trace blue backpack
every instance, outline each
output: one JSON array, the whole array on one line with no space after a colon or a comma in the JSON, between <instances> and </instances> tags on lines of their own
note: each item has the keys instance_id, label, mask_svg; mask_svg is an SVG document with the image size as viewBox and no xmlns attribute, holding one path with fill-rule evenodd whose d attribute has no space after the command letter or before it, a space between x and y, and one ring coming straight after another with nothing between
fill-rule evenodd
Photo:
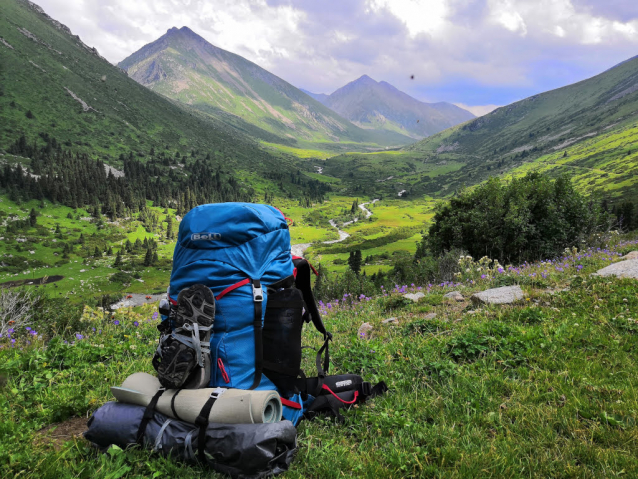
<instances>
[{"instance_id":1,"label":"blue backpack","mask_svg":"<svg viewBox=\"0 0 638 479\"><path fill-rule=\"evenodd\" d=\"M324 327L310 287L311 267L303 258L292 258L288 221L281 212L272 206L246 203L222 203L198 206L185 215L180 225L168 292L170 307L161 306L162 320L160 345L153 362L164 387L221 387L245 389L276 390L281 394L284 411L283 416L296 424L313 398L305 389L305 377L301 369L301 334L303 323L311 321L324 336L324 343L317 355L318 375L324 378L329 368L329 343L331 336ZM164 374L167 370L178 375L185 372L176 383L175 375Z\"/></svg>"}]
</instances>

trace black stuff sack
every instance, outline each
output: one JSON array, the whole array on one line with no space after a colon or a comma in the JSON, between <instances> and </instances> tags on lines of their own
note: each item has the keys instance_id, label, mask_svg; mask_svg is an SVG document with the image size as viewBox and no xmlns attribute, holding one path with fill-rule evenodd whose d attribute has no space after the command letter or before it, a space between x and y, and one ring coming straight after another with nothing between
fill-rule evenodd
<instances>
[{"instance_id":1,"label":"black stuff sack","mask_svg":"<svg viewBox=\"0 0 638 479\"><path fill-rule=\"evenodd\" d=\"M207 424L204 455L206 464L218 472L242 479L255 479L279 474L288 470L297 450L296 439L296 429L289 420L272 423L252 424ZM88 429L83 436L103 451L113 444L123 448L137 444L137 434L145 412L146 407L116 402L107 402L94 413L88 422ZM195 425L169 418L155 411L146 426L141 442L144 447L158 453L191 463L202 461L198 449L199 428Z\"/></svg>"},{"instance_id":2,"label":"black stuff sack","mask_svg":"<svg viewBox=\"0 0 638 479\"><path fill-rule=\"evenodd\" d=\"M320 414L328 413L336 417L341 423L345 418L340 414L340 409L346 409L357 404L361 404L388 391L387 385L382 381L373 386L368 382L363 381L361 376L353 374L336 375L310 378L305 379L305 393L315 397L303 416L307 419L311 419Z\"/></svg>"}]
</instances>

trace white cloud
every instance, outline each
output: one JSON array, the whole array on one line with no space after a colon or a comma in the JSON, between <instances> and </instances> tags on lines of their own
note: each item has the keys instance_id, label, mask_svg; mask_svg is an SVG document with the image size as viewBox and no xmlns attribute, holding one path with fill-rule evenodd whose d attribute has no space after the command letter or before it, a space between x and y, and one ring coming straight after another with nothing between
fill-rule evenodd
<instances>
[{"instance_id":1,"label":"white cloud","mask_svg":"<svg viewBox=\"0 0 638 479\"><path fill-rule=\"evenodd\" d=\"M460 102L471 105L500 104L592 75L636 54L638 50L638 8L622 13L616 5L613 16L606 16L604 8L594 9L582 4L592 0L345 0L121 0L35 0L52 16L68 26L85 41L112 62L117 62L164 34L171 27L187 26L215 45L245 57L295 85L312 91L329 93L364 74L386 81L422 100Z\"/></svg>"},{"instance_id":2,"label":"white cloud","mask_svg":"<svg viewBox=\"0 0 638 479\"><path fill-rule=\"evenodd\" d=\"M515 2L507 0L489 0L489 6L491 13L492 21L512 32L519 33L524 36L527 34L527 26L520 13L516 9Z\"/></svg>"},{"instance_id":3,"label":"white cloud","mask_svg":"<svg viewBox=\"0 0 638 479\"><path fill-rule=\"evenodd\" d=\"M469 111L478 117L485 115L500 107L501 105L474 105L472 106L461 103L453 103L457 106L464 109Z\"/></svg>"},{"instance_id":4,"label":"white cloud","mask_svg":"<svg viewBox=\"0 0 638 479\"><path fill-rule=\"evenodd\" d=\"M114 0L95 2L91 0L39 0L40 5L52 16L68 26L88 44L94 45L106 58L115 63L120 61L144 45L155 40L173 26L179 27L187 26L220 47L243 55L256 62L267 65L273 57L289 57L290 37L297 33L297 26L306 13L290 6L269 7L266 0Z\"/></svg>"},{"instance_id":5,"label":"white cloud","mask_svg":"<svg viewBox=\"0 0 638 479\"><path fill-rule=\"evenodd\" d=\"M447 0L368 0L368 5L371 11L376 12L385 9L405 24L409 34L413 37L421 33L436 34L440 32L445 25L446 19L450 11Z\"/></svg>"}]
</instances>

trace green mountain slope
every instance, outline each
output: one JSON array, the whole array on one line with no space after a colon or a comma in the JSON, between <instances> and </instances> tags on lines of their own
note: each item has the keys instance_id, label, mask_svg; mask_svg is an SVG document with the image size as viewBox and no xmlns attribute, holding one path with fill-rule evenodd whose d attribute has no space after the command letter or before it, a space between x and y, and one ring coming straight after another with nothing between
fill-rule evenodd
<instances>
[{"instance_id":1,"label":"green mountain slope","mask_svg":"<svg viewBox=\"0 0 638 479\"><path fill-rule=\"evenodd\" d=\"M547 154L513 169L506 173L506 176L521 176L532 170L540 171L552 176L557 176L564 173L568 174L579 190L591 193L595 192L600 193L612 201L621 198L629 198L634 200L638 195L638 124L634 123L627 126L612 129L567 147L566 149Z\"/></svg>"},{"instance_id":2,"label":"green mountain slope","mask_svg":"<svg viewBox=\"0 0 638 479\"><path fill-rule=\"evenodd\" d=\"M399 132L417 139L432 135L445 129L474 118L473 114L454 105L443 102L430 104L419 101L400 91L385 81L377 82L365 74L358 79L337 90L325 98L318 97L325 105L356 124L364 128L375 128Z\"/></svg>"},{"instance_id":3,"label":"green mountain slope","mask_svg":"<svg viewBox=\"0 0 638 479\"><path fill-rule=\"evenodd\" d=\"M403 145L411 142L410 138L398 133L383 131L379 132L364 130L355 126L303 92L276 76L240 56L214 46L188 28L184 27L180 29L173 28L155 42L147 45L121 62L119 66L128 72L132 78L156 92L189 105L245 129L247 124L253 125L255 135L266 140L287 144L295 144L297 140L307 141L364 142L388 145ZM276 140L263 138L264 131L277 136Z\"/></svg>"},{"instance_id":4,"label":"green mountain slope","mask_svg":"<svg viewBox=\"0 0 638 479\"><path fill-rule=\"evenodd\" d=\"M492 175L499 174L517 168L543 156L556 157L570 147L617 132L622 132L638 120L638 58L632 58L592 78L561 88L534 96L496 110L489 114L440 133L406 148L412 154L419 154L432 161L460 161L468 165L463 169L440 177L426 184L416 185L422 190L429 193L452 191L464 184L475 183ZM614 146L601 142L595 156L589 159L586 167L595 168L599 161L606 162L609 154L614 155ZM624 166L628 175L636 171L636 161ZM638 139L633 133L623 141L629 145Z\"/></svg>"},{"instance_id":5,"label":"green mountain slope","mask_svg":"<svg viewBox=\"0 0 638 479\"><path fill-rule=\"evenodd\" d=\"M122 154L136 153L139 158L146 157L151 149L189 152L193 150L208 152L223 159L226 165L235 163L249 169L251 164L258 165L276 161L273 157L260 149L254 141L222 122L180 106L140 85L100 56L96 50L87 46L65 26L47 16L40 7L24 0L3 0L0 5L0 150L8 149L23 133L29 145L44 134L56 138L57 143L76 152L86 153L112 163Z\"/></svg>"}]
</instances>

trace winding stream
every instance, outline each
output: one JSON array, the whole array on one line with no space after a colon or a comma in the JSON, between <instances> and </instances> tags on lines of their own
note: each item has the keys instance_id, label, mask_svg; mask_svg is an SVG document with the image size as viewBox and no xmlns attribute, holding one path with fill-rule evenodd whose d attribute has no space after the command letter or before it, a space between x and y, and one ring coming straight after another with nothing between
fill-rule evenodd
<instances>
[{"instance_id":1,"label":"winding stream","mask_svg":"<svg viewBox=\"0 0 638 479\"><path fill-rule=\"evenodd\" d=\"M339 239L335 240L327 241L323 241L322 244L333 244L341 242L348 238L350 235L346 232L338 228L338 227L335 221L331 219L329 222L334 228L336 228L339 235ZM298 244L292 245L291 250L293 256L297 256L302 257L304 253L313 243L302 243ZM380 199L375 199L370 202L362 203L357 206L364 212L366 219L370 218L373 213L365 207L367 205L376 203ZM357 221L356 217L353 221L344 223L343 227Z\"/></svg>"}]
</instances>

